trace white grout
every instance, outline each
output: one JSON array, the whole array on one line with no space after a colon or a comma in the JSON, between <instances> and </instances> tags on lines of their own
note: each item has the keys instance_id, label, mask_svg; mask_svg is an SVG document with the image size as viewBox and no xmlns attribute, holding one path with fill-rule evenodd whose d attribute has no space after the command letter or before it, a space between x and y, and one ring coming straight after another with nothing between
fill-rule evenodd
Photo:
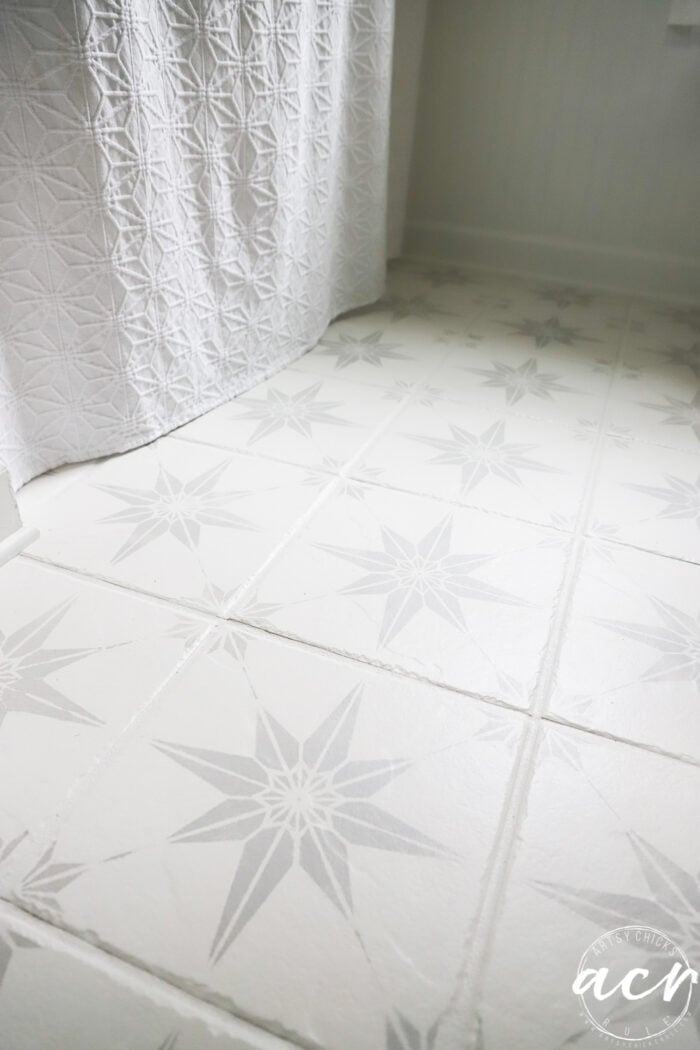
<instances>
[{"instance_id":1,"label":"white grout","mask_svg":"<svg viewBox=\"0 0 700 1050\"><path fill-rule=\"evenodd\" d=\"M584 549L587 527L605 443L607 414L612 393L624 352L631 310L628 306L625 330L619 342L603 405L585 490L577 518L573 543L540 676L531 710L531 718L517 762L507 804L505 808L478 911L479 920L465 974L468 989L466 1014L469 1021L478 1017L484 979L491 959L499 916L515 860L517 843L526 814L530 788L535 774L538 754L545 720L560 723L559 719L546 717L550 697ZM610 738L606 733L592 732L593 736Z\"/></svg>"},{"instance_id":2,"label":"white grout","mask_svg":"<svg viewBox=\"0 0 700 1050\"><path fill-rule=\"evenodd\" d=\"M585 544L587 528L604 447L609 404L630 329L631 299L627 298L627 315L624 332L619 340L573 534L536 521L537 527L572 536L572 546L558 597L531 707L525 710L498 698L447 686L431 678L361 656L299 638L278 629L249 622L234 614L237 604L348 478L369 487L388 487L420 497L409 490L353 478L353 468L410 403L418 399L454 347L447 344L434 369L405 394L337 473L329 473L327 482L303 514L297 518L261 564L238 589L219 615L186 601L178 601L101 576L64 566L28 552L21 557L50 571L145 599L202 622L202 632L105 749L73 784L59 809L37 829L36 848L51 840L50 831L135 738L175 677L197 654L215 629L239 625L252 635L273 636L277 641L360 666L373 672L425 683L473 701L492 705L522 717L524 728L483 886L474 932L465 945L461 978L442 1018L451 1021L460 997L467 993L466 1003L458 1003L469 1019L477 1015L485 973L492 953L497 922L513 865L545 724L551 724L699 767L700 760L572 722L549 712L549 702ZM175 996L184 1011L195 1012L201 1003L215 1021L233 1023L237 1017L210 992L198 987L194 992L168 975L145 969L142 963L86 941L86 931L64 931L22 909L0 902L0 915L15 923L28 922L40 942L49 944L54 937L61 948L124 980L139 980L146 991L153 989L154 996ZM170 439L215 447L225 451L283 462L290 462L244 449L232 449L172 433ZM454 315L469 325L491 307L483 303L468 315ZM252 1019L239 1022L256 1030L272 1031L267 1021ZM309 1046L297 1036L282 1035L288 1046ZM457 502L430 495L432 502ZM497 517L511 516L474 508ZM634 547L613 540L614 545ZM674 560L696 564L678 557Z\"/></svg>"}]
</instances>

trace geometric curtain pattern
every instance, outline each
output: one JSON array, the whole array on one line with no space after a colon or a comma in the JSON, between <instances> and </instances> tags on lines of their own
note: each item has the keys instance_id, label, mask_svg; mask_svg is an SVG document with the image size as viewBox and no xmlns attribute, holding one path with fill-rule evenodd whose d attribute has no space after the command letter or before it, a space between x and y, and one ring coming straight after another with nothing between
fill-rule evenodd
<instances>
[{"instance_id":1,"label":"geometric curtain pattern","mask_svg":"<svg viewBox=\"0 0 700 1050\"><path fill-rule=\"evenodd\" d=\"M0 3L0 453L16 484L59 464L122 451L147 442L258 383L313 345L333 315L380 297L384 277L386 178L393 0L85 0L42 2Z\"/></svg>"}]
</instances>

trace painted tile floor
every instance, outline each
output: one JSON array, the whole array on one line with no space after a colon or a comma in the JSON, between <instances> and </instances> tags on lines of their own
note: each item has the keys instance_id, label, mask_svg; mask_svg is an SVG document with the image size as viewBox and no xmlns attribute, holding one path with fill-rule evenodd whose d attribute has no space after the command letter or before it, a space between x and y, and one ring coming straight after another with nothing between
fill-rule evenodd
<instances>
[{"instance_id":1,"label":"painted tile floor","mask_svg":"<svg viewBox=\"0 0 700 1050\"><path fill-rule=\"evenodd\" d=\"M697 312L404 261L391 271L386 300L334 323L314 350L260 387L139 451L52 472L18 493L24 519L42 530L39 542L0 572L0 1043L5 1050L514 1050L598 1047L602 1038L587 1030L571 987L580 956L596 936L629 922L659 927L700 960L697 809L700 798L700 322ZM676 1050L698 1045L700 1011L673 1037Z\"/></svg>"}]
</instances>

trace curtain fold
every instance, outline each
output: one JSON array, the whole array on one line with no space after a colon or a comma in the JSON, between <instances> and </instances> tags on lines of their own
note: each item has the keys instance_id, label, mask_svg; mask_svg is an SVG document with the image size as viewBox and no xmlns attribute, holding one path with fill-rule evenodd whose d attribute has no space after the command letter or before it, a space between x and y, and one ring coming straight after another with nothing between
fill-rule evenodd
<instances>
[{"instance_id":1,"label":"curtain fold","mask_svg":"<svg viewBox=\"0 0 700 1050\"><path fill-rule=\"evenodd\" d=\"M53 2L0 4L0 453L16 484L59 464L122 451L147 442L252 386L313 346L332 316L380 297L384 279L387 148L393 0L57 0Z\"/></svg>"}]
</instances>

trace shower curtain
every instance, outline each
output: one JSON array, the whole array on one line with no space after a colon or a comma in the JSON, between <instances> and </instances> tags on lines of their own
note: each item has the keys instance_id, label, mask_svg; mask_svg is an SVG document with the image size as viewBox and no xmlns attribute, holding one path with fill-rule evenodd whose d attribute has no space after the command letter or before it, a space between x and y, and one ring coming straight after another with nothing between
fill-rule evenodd
<instances>
[{"instance_id":1,"label":"shower curtain","mask_svg":"<svg viewBox=\"0 0 700 1050\"><path fill-rule=\"evenodd\" d=\"M53 466L125 450L147 442L251 387L314 345L332 316L380 296L384 277L386 172L393 0L25 0L0 4L0 454L16 485Z\"/></svg>"}]
</instances>

